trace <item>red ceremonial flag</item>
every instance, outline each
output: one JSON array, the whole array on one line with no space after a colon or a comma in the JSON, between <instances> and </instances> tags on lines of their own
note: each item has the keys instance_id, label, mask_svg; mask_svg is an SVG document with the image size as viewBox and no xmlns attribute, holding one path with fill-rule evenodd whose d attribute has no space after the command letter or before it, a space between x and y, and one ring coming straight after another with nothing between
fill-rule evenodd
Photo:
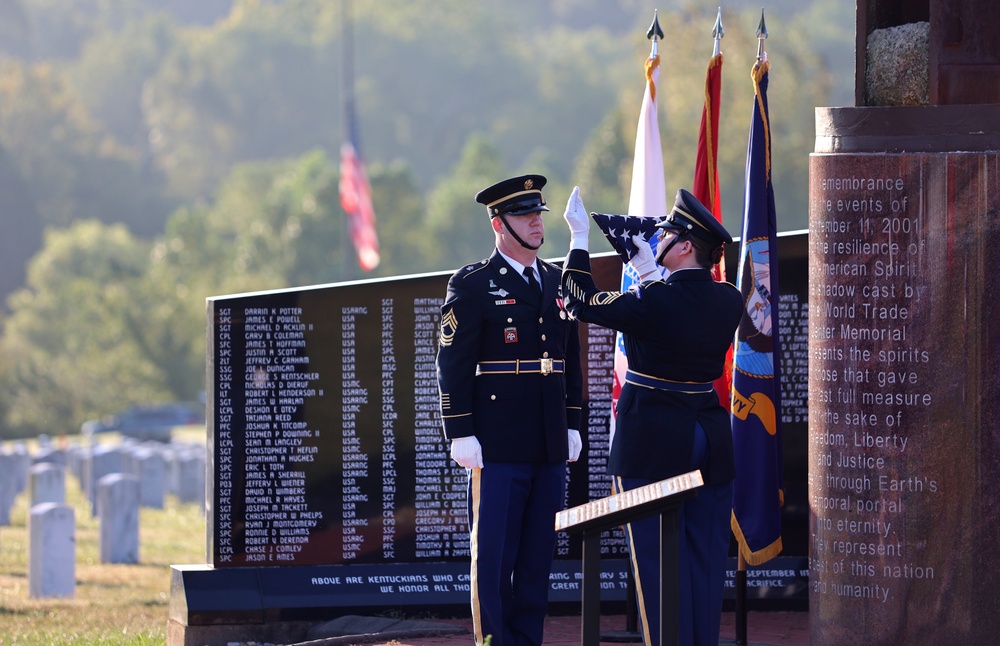
<instances>
[{"instance_id":1,"label":"red ceremonial flag","mask_svg":"<svg viewBox=\"0 0 1000 646\"><path fill-rule=\"evenodd\" d=\"M341 204L349 219L350 236L358 257L358 261L362 270L371 271L379 264L380 258L374 211L371 196L371 190L366 170L352 141L344 142L341 149L339 191Z\"/></svg>"},{"instance_id":2,"label":"red ceremonial flag","mask_svg":"<svg viewBox=\"0 0 1000 646\"><path fill-rule=\"evenodd\" d=\"M712 56L709 62L706 75L704 104L698 140L692 194L713 213L718 221L722 223L722 216L717 164L721 85L723 55L719 53ZM726 357L723 375L713 382L722 406L728 410L730 403L732 375L732 348L730 347ZM713 267L712 274L716 281L726 281L724 260Z\"/></svg>"},{"instance_id":3,"label":"red ceremonial flag","mask_svg":"<svg viewBox=\"0 0 1000 646\"><path fill-rule=\"evenodd\" d=\"M692 194L713 213L718 221L722 220L717 164L719 117L720 119L720 102L723 55L718 53L710 59L706 74L704 107L700 127ZM721 278L716 274L716 280L725 280L725 266L721 263L714 269L721 272Z\"/></svg>"}]
</instances>

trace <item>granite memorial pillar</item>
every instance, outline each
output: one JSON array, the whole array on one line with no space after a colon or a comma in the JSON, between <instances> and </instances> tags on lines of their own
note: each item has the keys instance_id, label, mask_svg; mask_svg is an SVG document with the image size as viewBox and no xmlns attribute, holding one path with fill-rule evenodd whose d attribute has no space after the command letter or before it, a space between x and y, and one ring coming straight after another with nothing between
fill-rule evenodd
<instances>
[{"instance_id":1,"label":"granite memorial pillar","mask_svg":"<svg viewBox=\"0 0 1000 646\"><path fill-rule=\"evenodd\" d=\"M858 107L816 109L816 149L810 160L809 352L810 641L814 645L992 643L1000 632L1000 564L995 555L1000 518L1000 294L1000 42L991 36L1000 24L1000 10L995 3L975 0L964 2L859 2Z\"/></svg>"}]
</instances>

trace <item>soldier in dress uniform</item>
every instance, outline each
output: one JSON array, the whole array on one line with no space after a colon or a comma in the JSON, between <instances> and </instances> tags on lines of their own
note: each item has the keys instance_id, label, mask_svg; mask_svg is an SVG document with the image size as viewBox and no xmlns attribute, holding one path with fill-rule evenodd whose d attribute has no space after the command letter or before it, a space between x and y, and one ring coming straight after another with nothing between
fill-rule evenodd
<instances>
[{"instance_id":1,"label":"soldier in dress uniform","mask_svg":"<svg viewBox=\"0 0 1000 646\"><path fill-rule=\"evenodd\" d=\"M475 200L486 207L497 245L491 257L461 268L450 278L442 311L437 366L444 434L451 443L451 458L469 471L468 500L470 532L472 608L476 645L491 637L492 646L541 645L547 606L550 570L555 546L555 514L564 507L567 461L577 460L581 450L580 426L582 390L578 327L563 307L559 268L536 257L544 238L543 211L548 211L541 192L547 178L529 174L502 181L478 192Z\"/></svg>"},{"instance_id":2,"label":"soldier in dress uniform","mask_svg":"<svg viewBox=\"0 0 1000 646\"><path fill-rule=\"evenodd\" d=\"M678 191L671 213L657 226L661 229L655 255L640 235L633 239L640 251L630 262L642 278L638 286L625 292L598 291L591 276L587 237L590 223L577 189L573 189L564 216L571 229L571 246L562 277L567 308L577 319L622 331L629 366L617 406L617 417L608 466L615 494L698 469L707 483L682 505L679 523L679 643L683 645L718 646L724 579L728 556L733 479L735 474L730 418L713 389L713 381L722 375L727 352L744 310L741 292L731 284L712 280L710 268L722 259L725 244L733 242L729 233L701 203L684 189ZM655 516L628 524L628 535L635 576L642 631L646 646L660 643L659 590L659 519ZM662 280L657 265L670 270L668 278Z\"/></svg>"}]
</instances>

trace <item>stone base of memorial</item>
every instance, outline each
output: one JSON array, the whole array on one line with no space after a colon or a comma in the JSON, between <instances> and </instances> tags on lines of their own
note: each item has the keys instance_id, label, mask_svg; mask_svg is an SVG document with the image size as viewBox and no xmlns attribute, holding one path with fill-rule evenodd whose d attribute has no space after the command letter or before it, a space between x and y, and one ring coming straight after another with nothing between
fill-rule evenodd
<instances>
[{"instance_id":1,"label":"stone base of memorial","mask_svg":"<svg viewBox=\"0 0 1000 646\"><path fill-rule=\"evenodd\" d=\"M994 554L1000 517L995 501L1000 493L1000 283L1000 105L817 108L816 150L810 161L809 497L811 506L810 615L811 643L819 646L851 643L894 644L990 643L1000 631L1000 566Z\"/></svg>"}]
</instances>

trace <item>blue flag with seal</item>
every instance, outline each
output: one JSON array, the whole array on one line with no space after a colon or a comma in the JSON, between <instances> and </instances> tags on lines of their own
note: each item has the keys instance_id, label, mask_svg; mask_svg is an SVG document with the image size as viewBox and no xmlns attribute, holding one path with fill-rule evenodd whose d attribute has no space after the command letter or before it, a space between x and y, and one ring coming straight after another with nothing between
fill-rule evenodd
<instances>
[{"instance_id":1,"label":"blue flag with seal","mask_svg":"<svg viewBox=\"0 0 1000 646\"><path fill-rule=\"evenodd\" d=\"M747 158L744 213L737 281L746 307L735 338L731 412L737 476L735 481L731 527L739 545L740 553L749 565L760 565L782 552L781 509L784 499L781 418L779 343L777 237L776 212L771 176L770 133L767 102L768 62L765 57L755 63L752 72L755 95Z\"/></svg>"}]
</instances>

